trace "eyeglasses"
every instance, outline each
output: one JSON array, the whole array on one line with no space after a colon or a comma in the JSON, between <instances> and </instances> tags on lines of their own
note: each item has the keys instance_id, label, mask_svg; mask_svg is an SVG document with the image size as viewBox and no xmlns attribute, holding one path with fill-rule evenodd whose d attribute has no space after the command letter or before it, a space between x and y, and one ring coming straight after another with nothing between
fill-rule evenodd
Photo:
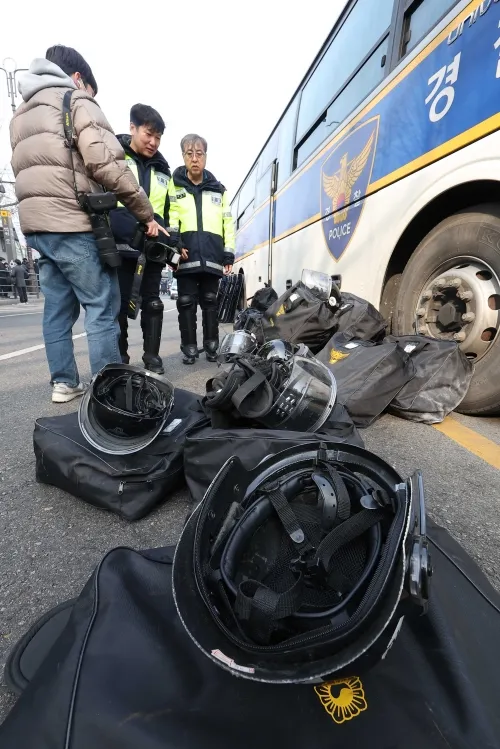
<instances>
[{"instance_id":1,"label":"eyeglasses","mask_svg":"<svg viewBox=\"0 0 500 749\"><path fill-rule=\"evenodd\" d=\"M205 152L199 151L194 152L192 151L187 151L182 154L190 160L194 160L192 159L196 156L197 159L201 159L206 156Z\"/></svg>"}]
</instances>

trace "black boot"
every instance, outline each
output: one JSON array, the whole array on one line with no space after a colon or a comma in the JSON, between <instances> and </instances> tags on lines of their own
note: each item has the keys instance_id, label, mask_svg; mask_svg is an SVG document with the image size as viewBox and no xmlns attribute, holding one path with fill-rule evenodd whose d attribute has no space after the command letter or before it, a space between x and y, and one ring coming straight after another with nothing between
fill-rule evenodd
<instances>
[{"instance_id":1,"label":"black boot","mask_svg":"<svg viewBox=\"0 0 500 749\"><path fill-rule=\"evenodd\" d=\"M142 359L147 369L155 373L160 374L164 374L164 369L161 357L159 355L163 317L163 311L164 307L162 302L159 298L150 300L147 304L141 315L141 326L143 331L144 345L144 353Z\"/></svg>"},{"instance_id":2,"label":"black boot","mask_svg":"<svg viewBox=\"0 0 500 749\"><path fill-rule=\"evenodd\" d=\"M119 324L120 328L119 345L119 349L122 361L122 363L128 364L130 360L128 353L128 319L126 313L120 313L118 317Z\"/></svg>"},{"instance_id":3,"label":"black boot","mask_svg":"<svg viewBox=\"0 0 500 749\"><path fill-rule=\"evenodd\" d=\"M206 359L210 362L216 362L219 345L218 309L216 308L203 309L203 344L206 355Z\"/></svg>"},{"instance_id":4,"label":"black boot","mask_svg":"<svg viewBox=\"0 0 500 749\"><path fill-rule=\"evenodd\" d=\"M193 365L199 356L197 342L197 315L196 304L193 303L188 305L178 305L178 315L179 327L181 338L181 350L184 355L183 359L183 363L187 365Z\"/></svg>"}]
</instances>

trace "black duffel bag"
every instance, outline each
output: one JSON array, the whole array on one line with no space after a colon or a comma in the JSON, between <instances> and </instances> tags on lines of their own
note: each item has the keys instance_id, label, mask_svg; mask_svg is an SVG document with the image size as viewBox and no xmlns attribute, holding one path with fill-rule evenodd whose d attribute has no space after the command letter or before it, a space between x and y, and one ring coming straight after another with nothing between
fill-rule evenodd
<instances>
[{"instance_id":1,"label":"black duffel bag","mask_svg":"<svg viewBox=\"0 0 500 749\"><path fill-rule=\"evenodd\" d=\"M298 282L269 307L262 318L264 336L267 341L279 339L293 343L305 343L313 354L318 352L324 347L336 328L335 315L336 308L318 297L315 293L301 282Z\"/></svg>"},{"instance_id":2,"label":"black duffel bag","mask_svg":"<svg viewBox=\"0 0 500 749\"><path fill-rule=\"evenodd\" d=\"M265 457L278 453L288 448L319 440L345 442L363 447L364 443L345 408L339 404L335 404L329 418L319 432L313 433L245 427L219 428L201 426L191 430L186 439L184 462L186 482L191 495L196 502L200 501L211 482L222 465L232 456L238 456L247 468L255 468Z\"/></svg>"},{"instance_id":3,"label":"black duffel bag","mask_svg":"<svg viewBox=\"0 0 500 749\"><path fill-rule=\"evenodd\" d=\"M341 302L335 314L335 332L343 332L349 337L355 339L369 341L377 341L383 339L388 324L378 310L369 302L353 294L344 291L341 295Z\"/></svg>"},{"instance_id":4,"label":"black duffel bag","mask_svg":"<svg viewBox=\"0 0 500 749\"><path fill-rule=\"evenodd\" d=\"M415 368L415 376L399 392L392 401L389 410L392 414L410 420L431 424L440 422L460 404L467 393L474 371L473 363L463 353L456 342L435 339L419 335L387 336L385 342L396 342L405 352L409 354Z\"/></svg>"},{"instance_id":5,"label":"black duffel bag","mask_svg":"<svg viewBox=\"0 0 500 749\"><path fill-rule=\"evenodd\" d=\"M154 442L142 450L130 455L112 455L97 450L85 440L79 428L77 412L53 417L41 418L36 421L33 439L36 462L36 477L37 481L55 486L101 509L109 510L128 520L137 520L168 499L172 492L184 485L183 455L186 432L195 425L209 423L200 404L199 396L181 389L176 389L174 406L164 430Z\"/></svg>"},{"instance_id":6,"label":"black duffel bag","mask_svg":"<svg viewBox=\"0 0 500 749\"><path fill-rule=\"evenodd\" d=\"M447 532L429 523L428 533L434 569L428 615L404 622L385 658L369 672L356 671L348 678L310 685L273 685L236 678L205 657L187 634L176 611L171 585L172 549L164 548L140 553L126 548L113 549L105 556L76 600L46 614L13 650L6 669L8 683L23 693L0 729L1 749L256 749L302 749L312 744L339 749L493 749L500 746L500 714L498 710L500 641L500 597L468 555Z\"/></svg>"},{"instance_id":7,"label":"black duffel bag","mask_svg":"<svg viewBox=\"0 0 500 749\"><path fill-rule=\"evenodd\" d=\"M334 375L337 385L337 402L345 406L357 427L366 427L373 423L386 409L400 391L414 376L415 370L409 354L402 349L397 342L387 340L381 343L351 339L348 333L337 333L331 339L329 343L317 357L319 361L328 366Z\"/></svg>"}]
</instances>

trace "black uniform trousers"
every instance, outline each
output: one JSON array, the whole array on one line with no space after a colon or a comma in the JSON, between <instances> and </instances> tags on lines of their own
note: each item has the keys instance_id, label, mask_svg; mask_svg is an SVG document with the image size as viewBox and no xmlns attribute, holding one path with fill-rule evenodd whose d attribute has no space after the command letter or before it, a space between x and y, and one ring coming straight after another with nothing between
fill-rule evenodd
<instances>
[{"instance_id":1,"label":"black uniform trousers","mask_svg":"<svg viewBox=\"0 0 500 749\"><path fill-rule=\"evenodd\" d=\"M220 277L211 273L190 273L182 274L176 275L178 286L178 293L179 299L182 297L191 297L195 305L200 304L202 309L206 308L206 304L205 300L217 295Z\"/></svg>"}]
</instances>

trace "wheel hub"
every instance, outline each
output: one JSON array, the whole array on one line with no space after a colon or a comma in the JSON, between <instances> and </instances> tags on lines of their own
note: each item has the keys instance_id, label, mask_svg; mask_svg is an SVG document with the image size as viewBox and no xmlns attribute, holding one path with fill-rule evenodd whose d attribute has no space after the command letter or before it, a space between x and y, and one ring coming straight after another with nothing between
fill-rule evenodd
<instances>
[{"instance_id":1,"label":"wheel hub","mask_svg":"<svg viewBox=\"0 0 500 749\"><path fill-rule=\"evenodd\" d=\"M418 300L416 315L416 331L421 334L444 340L453 340L459 342L464 353L473 360L477 360L487 353L500 328L500 281L491 268L478 259L468 259L464 258L463 262L443 271L438 270L428 281Z\"/></svg>"}]
</instances>

